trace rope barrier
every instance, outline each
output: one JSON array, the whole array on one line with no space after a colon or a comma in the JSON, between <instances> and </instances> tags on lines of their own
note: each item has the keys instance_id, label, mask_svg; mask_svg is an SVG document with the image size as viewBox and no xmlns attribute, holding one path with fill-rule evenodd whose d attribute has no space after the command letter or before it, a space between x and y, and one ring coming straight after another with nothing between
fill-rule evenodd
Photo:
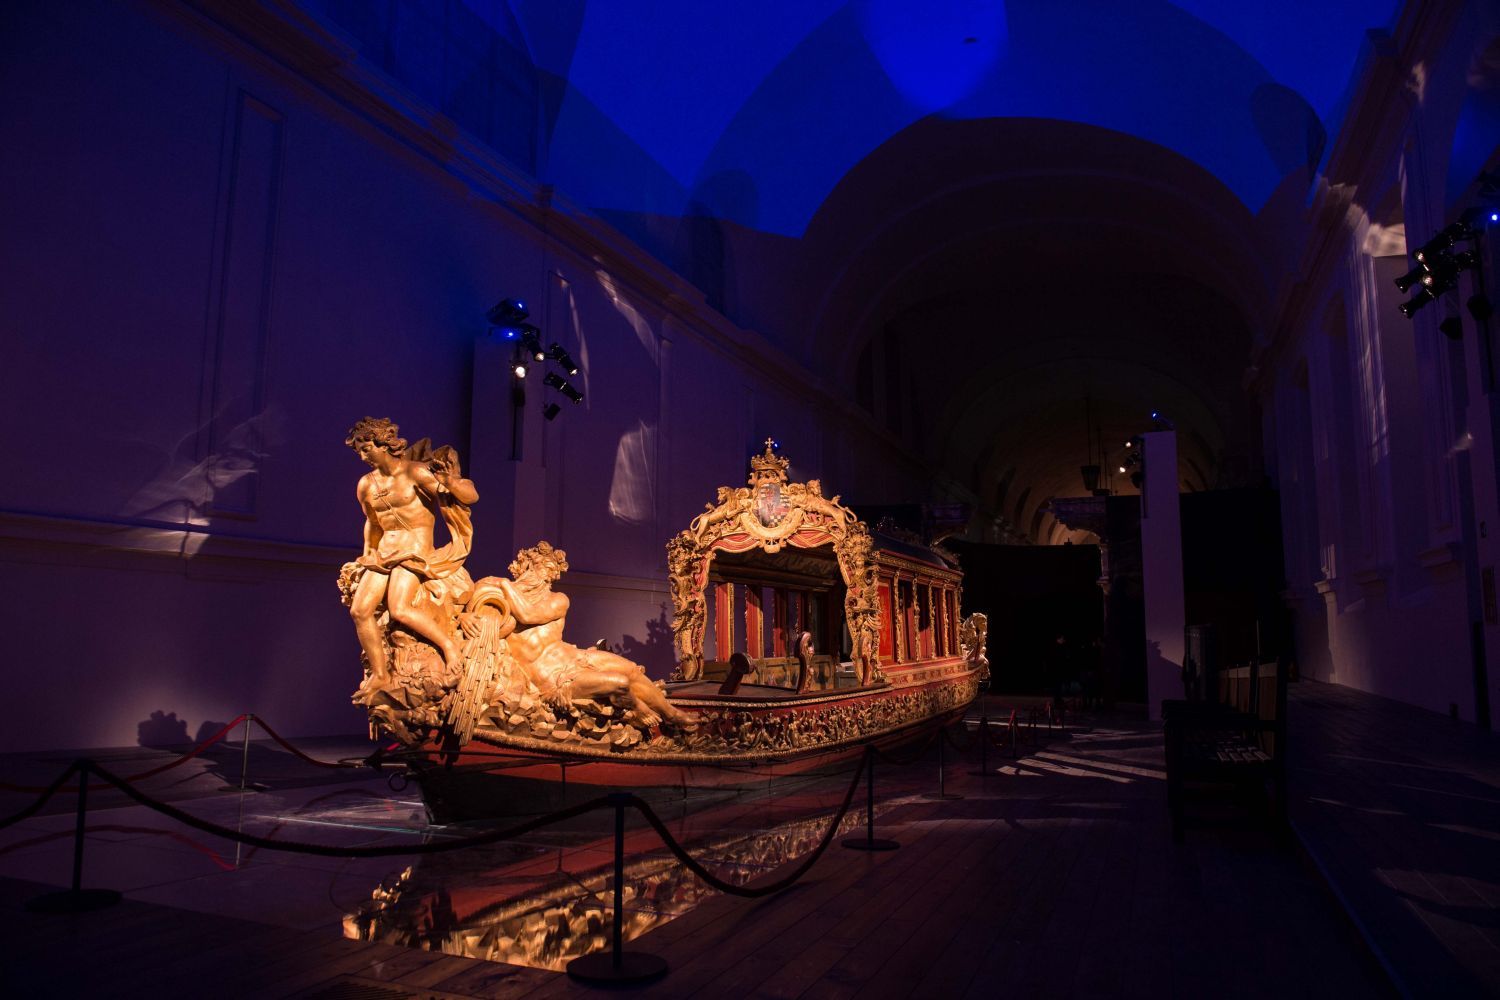
<instances>
[{"instance_id":1,"label":"rope barrier","mask_svg":"<svg viewBox=\"0 0 1500 1000\"><path fill-rule=\"evenodd\" d=\"M155 776L182 765L204 753L210 747L224 739L233 729L246 721L247 715L241 714L214 734L203 741L186 754L165 764L128 776L122 780L134 782ZM21 786L0 782L0 790L35 794L46 791L46 786ZM109 785L94 785L89 790L105 790Z\"/></svg>"},{"instance_id":2,"label":"rope barrier","mask_svg":"<svg viewBox=\"0 0 1500 1000\"><path fill-rule=\"evenodd\" d=\"M507 828L443 842L379 847L343 847L273 839L228 828L192 815L166 803L153 799L91 761L83 760L74 765L102 779L142 806L206 833L248 846L328 857L351 858L371 858L448 853L470 847L482 846L521 836L538 828L613 805L608 798L602 796L581 804Z\"/></svg>"},{"instance_id":3,"label":"rope barrier","mask_svg":"<svg viewBox=\"0 0 1500 1000\"><path fill-rule=\"evenodd\" d=\"M38 812L60 789L63 784L78 770L79 765L76 761L66 769L48 786L39 787L39 798L29 806L11 815L0 820L0 830L25 820Z\"/></svg>"},{"instance_id":4,"label":"rope barrier","mask_svg":"<svg viewBox=\"0 0 1500 1000\"><path fill-rule=\"evenodd\" d=\"M860 783L862 768L855 768L854 777L839 808L822 839L797 869L775 882L759 887L738 886L718 878L692 857L676 840L648 803L634 795L629 795L629 804L638 810L656 832L670 852L686 867L711 887L727 894L750 898L759 898L777 893L791 886L807 872L829 846L850 806L854 793Z\"/></svg>"},{"instance_id":5,"label":"rope barrier","mask_svg":"<svg viewBox=\"0 0 1500 1000\"><path fill-rule=\"evenodd\" d=\"M189 752L167 763L125 777L121 780L134 783L153 777L178 767L202 755L211 747L225 739L235 728L250 721L260 725L272 739L296 757L310 764L327 768L356 768L364 765L347 761L329 762L321 761L311 757L294 746L278 734L262 718L248 714L240 715L194 747ZM26 786L0 782L0 791L34 794L47 792L50 786ZM106 784L91 785L89 790L96 791L105 790L110 786Z\"/></svg>"},{"instance_id":6,"label":"rope barrier","mask_svg":"<svg viewBox=\"0 0 1500 1000\"><path fill-rule=\"evenodd\" d=\"M121 893L111 890L81 888L87 795L93 775L140 805L201 832L249 847L348 859L441 854L510 840L547 826L602 809L614 809L615 899L611 954L587 956L569 964L569 976L591 983L641 982L664 975L668 965L657 956L623 952L623 920L624 808L635 808L673 856L703 882L717 891L744 898L761 898L778 893L797 883L820 860L847 815L865 770L869 802L867 808L867 837L861 841L846 840L843 845L868 850L894 849L898 843L873 838L874 802L874 763L877 756L903 763L871 742L864 744L862 766L857 766L843 798L820 841L792 871L773 882L757 886L739 885L721 879L696 859L681 844L647 801L632 793L617 793L601 797L502 829L443 842L371 847L342 847L276 839L231 829L198 817L148 796L131 782L160 773L201 754L240 724L255 720L253 715L237 718L180 760L123 779L87 758L75 759L29 806L0 821L1 830L37 814L75 773L79 776L72 889L31 900L27 909L50 912L78 912L100 908L119 901ZM359 767L384 760L380 752L360 763L319 761L302 753L263 724L273 739L298 758L315 765L334 768ZM942 729L936 729L905 763L916 763L935 741L939 747L940 790L943 778L941 749L954 740Z\"/></svg>"},{"instance_id":7,"label":"rope barrier","mask_svg":"<svg viewBox=\"0 0 1500 1000\"><path fill-rule=\"evenodd\" d=\"M720 878L691 856L647 801L631 793L604 796L505 828L443 842L369 847L343 847L275 839L232 829L200 818L149 796L131 783L161 773L201 754L239 725L255 718L243 714L178 760L125 778L114 774L88 758L75 759L49 786L39 787L37 801L0 821L0 830L19 823L39 812L76 773L80 776L79 791L113 787L138 804L199 831L250 847L337 858L374 858L447 853L513 839L553 824L602 809L622 809L626 804L637 810L676 859L712 888L729 895L758 899L785 890L806 874L828 848L850 808L863 774L877 756L902 767L919 761L935 741L950 739L942 729L933 730L910 757L903 760L878 748L873 742L865 744L862 765L856 767L845 795L822 838L796 869L774 882L756 887L737 885ZM324 767L343 768L364 766L347 762L327 763L302 753L262 722L262 727L279 744L303 761ZM102 780L101 786L88 783L88 775ZM30 790L20 786L4 785L11 790Z\"/></svg>"},{"instance_id":8,"label":"rope barrier","mask_svg":"<svg viewBox=\"0 0 1500 1000\"><path fill-rule=\"evenodd\" d=\"M311 757L300 750L278 734L261 716L252 716L252 721L261 727L271 739L299 759L315 766L334 769L341 769L362 767L364 763L355 763L342 760L334 762L323 761Z\"/></svg>"},{"instance_id":9,"label":"rope barrier","mask_svg":"<svg viewBox=\"0 0 1500 1000\"><path fill-rule=\"evenodd\" d=\"M340 847L268 838L224 827L152 798L91 760L81 759L70 764L29 807L0 820L0 830L34 816L75 773L82 772L101 779L105 787L114 787L142 806L205 833L248 846L329 857L368 858L446 853L471 847L482 846L518 837L537 829L616 804L608 795L500 830L438 843L369 847ZM860 779L859 769L822 841L792 875L768 886L751 890L722 881L689 856L648 803L630 794L630 804L640 812L674 855L706 882L720 891L751 897L764 896L793 884L824 851L847 811Z\"/></svg>"}]
</instances>

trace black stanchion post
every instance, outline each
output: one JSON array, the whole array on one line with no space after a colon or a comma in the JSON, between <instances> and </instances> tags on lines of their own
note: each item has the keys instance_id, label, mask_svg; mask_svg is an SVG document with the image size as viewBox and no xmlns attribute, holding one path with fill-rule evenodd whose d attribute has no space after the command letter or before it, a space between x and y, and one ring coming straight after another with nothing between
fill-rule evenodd
<instances>
[{"instance_id":1,"label":"black stanchion post","mask_svg":"<svg viewBox=\"0 0 1500 1000\"><path fill-rule=\"evenodd\" d=\"M243 793L248 790L259 791L266 791L268 786L257 783L248 782L248 761L251 726L255 719L254 713L246 713L243 721L244 731L242 745L242 770L239 785L229 784L220 787L219 791L234 791Z\"/></svg>"},{"instance_id":2,"label":"black stanchion post","mask_svg":"<svg viewBox=\"0 0 1500 1000\"><path fill-rule=\"evenodd\" d=\"M979 770L969 772L975 776L987 778L995 776L988 768L987 759L987 750L989 741L988 734L988 720L987 711L981 716L979 733L981 756Z\"/></svg>"},{"instance_id":3,"label":"black stanchion post","mask_svg":"<svg viewBox=\"0 0 1500 1000\"><path fill-rule=\"evenodd\" d=\"M105 889L83 889L81 876L83 857L89 771L89 762L85 760L75 762L79 776L79 785L71 888L33 898L26 903L26 909L33 912L56 913L77 913L105 908L119 902L122 896L118 891Z\"/></svg>"},{"instance_id":4,"label":"black stanchion post","mask_svg":"<svg viewBox=\"0 0 1500 1000\"><path fill-rule=\"evenodd\" d=\"M866 776L867 794L867 828L865 837L849 837L840 842L845 848L870 851L886 851L898 849L900 844L893 840L875 837L873 824L874 806L874 760L875 752L872 745L866 745L867 772Z\"/></svg>"},{"instance_id":5,"label":"black stanchion post","mask_svg":"<svg viewBox=\"0 0 1500 1000\"><path fill-rule=\"evenodd\" d=\"M624 874L624 812L632 797L628 794L616 793L610 796L615 808L614 907L611 951L607 954L598 952L580 957L569 962L566 971L570 978L590 985L613 986L641 984L660 978L668 971L668 963L659 956L640 952L624 952L623 945Z\"/></svg>"},{"instance_id":6,"label":"black stanchion post","mask_svg":"<svg viewBox=\"0 0 1500 1000\"><path fill-rule=\"evenodd\" d=\"M947 731L939 729L938 734L938 766L939 788L937 792L924 794L924 798L936 800L957 800L965 797L960 794L946 792L945 783L945 753L944 748L947 741Z\"/></svg>"}]
</instances>

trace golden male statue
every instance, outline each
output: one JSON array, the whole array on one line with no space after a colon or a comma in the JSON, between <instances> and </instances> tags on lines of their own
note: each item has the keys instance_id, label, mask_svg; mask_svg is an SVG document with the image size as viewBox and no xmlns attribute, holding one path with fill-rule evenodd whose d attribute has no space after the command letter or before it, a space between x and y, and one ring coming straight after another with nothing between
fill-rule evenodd
<instances>
[{"instance_id":1,"label":"golden male statue","mask_svg":"<svg viewBox=\"0 0 1500 1000\"><path fill-rule=\"evenodd\" d=\"M473 484L459 474L457 455L448 447L432 451L426 439L409 448L390 419L365 417L350 430L346 442L372 469L357 482L356 497L366 517L363 551L359 558L349 610L370 671L358 694L364 700L372 699L390 683L389 653L378 616L383 603L392 624L399 624L434 645L450 670L457 668L462 652L462 638L454 631L455 617L474 585L463 566L473 535L467 507L479 498ZM439 549L433 531L441 515L453 540Z\"/></svg>"},{"instance_id":2,"label":"golden male statue","mask_svg":"<svg viewBox=\"0 0 1500 1000\"><path fill-rule=\"evenodd\" d=\"M498 579L494 581L504 595L518 626L508 639L509 652L546 701L558 708L565 708L576 699L594 699L627 696L643 726L651 726L662 720L688 730L695 724L691 716L675 707L638 664L606 650L579 647L562 639L569 602L568 596L551 588L567 569L566 554L544 541L533 547L521 550L509 568L513 580Z\"/></svg>"}]
</instances>

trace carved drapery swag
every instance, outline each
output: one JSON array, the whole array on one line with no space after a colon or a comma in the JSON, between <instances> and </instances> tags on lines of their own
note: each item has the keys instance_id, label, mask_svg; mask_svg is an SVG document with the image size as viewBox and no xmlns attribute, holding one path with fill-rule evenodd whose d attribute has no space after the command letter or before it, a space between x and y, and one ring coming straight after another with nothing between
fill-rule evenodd
<instances>
[{"instance_id":1,"label":"carved drapery swag","mask_svg":"<svg viewBox=\"0 0 1500 1000\"><path fill-rule=\"evenodd\" d=\"M856 665L863 685L883 681L879 671L880 608L870 532L853 512L839 503L840 496L824 497L820 480L792 484L787 478L788 460L775 454L773 441L767 440L764 453L751 458L751 471L746 488L719 487L716 501L667 544L669 582L674 611L672 624L678 659L674 680L696 680L702 678L704 633L707 619L707 587L712 562L717 552L740 553L756 548L775 554L787 546L808 549L831 545L846 590L845 613Z\"/></svg>"}]
</instances>

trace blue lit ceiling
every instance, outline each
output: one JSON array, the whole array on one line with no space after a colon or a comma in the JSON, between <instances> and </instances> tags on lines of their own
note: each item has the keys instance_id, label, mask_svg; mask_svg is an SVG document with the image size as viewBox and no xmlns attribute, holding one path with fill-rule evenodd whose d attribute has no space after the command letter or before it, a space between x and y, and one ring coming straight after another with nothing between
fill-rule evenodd
<instances>
[{"instance_id":1,"label":"blue lit ceiling","mask_svg":"<svg viewBox=\"0 0 1500 1000\"><path fill-rule=\"evenodd\" d=\"M759 331L909 444L915 454L1035 541L1061 538L1045 510L1050 497L1079 493L1078 469L1091 456L1084 411L1104 441L1123 442L1158 408L1178 421L1182 483L1192 489L1256 482L1253 447L1259 421L1240 385L1253 336L1265 329L1281 262L1276 235L1301 208L1344 111L1369 29L1392 25L1397 0L978 0L382 0L298 0L352 40L364 59L572 202L591 209L694 284L732 322ZM1479 101L1464 112L1481 137L1494 109ZM866 502L921 500L867 495ZM928 352L936 332L947 349Z\"/></svg>"},{"instance_id":2,"label":"blue lit ceiling","mask_svg":"<svg viewBox=\"0 0 1500 1000\"><path fill-rule=\"evenodd\" d=\"M964 0L915 4L902 0L763 0L752 5L663 0L646 3L516 0L509 4L469 0L470 9L494 26L518 30L537 69L563 84L546 110L548 133L539 172L577 201L604 212L665 216L708 215L774 235L799 236L843 175L889 138L921 119L1042 118L1095 126L1155 143L1192 161L1217 177L1252 213L1258 211L1289 173L1316 163L1337 124L1367 29L1387 25L1398 6L1393 0L1178 0Z\"/></svg>"}]
</instances>

